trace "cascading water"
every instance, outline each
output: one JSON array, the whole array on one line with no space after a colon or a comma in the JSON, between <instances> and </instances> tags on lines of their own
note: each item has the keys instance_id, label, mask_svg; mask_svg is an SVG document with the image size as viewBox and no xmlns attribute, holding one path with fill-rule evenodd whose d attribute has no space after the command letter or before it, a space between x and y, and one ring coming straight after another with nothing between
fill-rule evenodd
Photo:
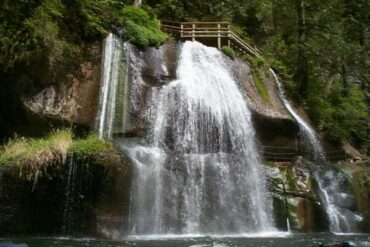
<instances>
[{"instance_id":1,"label":"cascading water","mask_svg":"<svg viewBox=\"0 0 370 247\"><path fill-rule=\"evenodd\" d=\"M112 34L109 34L105 41L102 68L102 83L99 102L98 117L96 123L99 135L100 138L111 139L113 134L115 123L119 122L116 118L117 113L122 118L120 123L124 126L126 109L120 109L125 106L122 103L127 89L119 87L125 87L126 78L122 78L123 73L121 73L124 59L123 52L126 46L121 40ZM120 110L122 114L118 113ZM119 127L123 129L123 126Z\"/></svg>"},{"instance_id":2,"label":"cascading water","mask_svg":"<svg viewBox=\"0 0 370 247\"><path fill-rule=\"evenodd\" d=\"M329 220L330 226L330 231L335 232L347 232L351 231L350 218L351 218L357 221L362 219L360 216L354 214L348 210L341 208L336 205L337 196L344 193L340 193L340 184L333 175L333 171L330 171L322 175L319 170L312 166L311 168L314 178L318 184L319 194ZM314 131L295 111L286 98L282 86L278 77L272 69L269 69L277 85L280 97L286 108L299 125L302 135L305 139L309 153L314 156L308 157L317 165L324 165L326 162L324 152L319 140L317 138Z\"/></svg>"},{"instance_id":3,"label":"cascading water","mask_svg":"<svg viewBox=\"0 0 370 247\"><path fill-rule=\"evenodd\" d=\"M324 152L319 140L317 138L313 129L297 114L285 96L285 94L279 79L274 71L270 68L270 71L273 76L275 82L276 82L278 89L279 95L284 105L288 111L293 117L297 122L300 128L302 135L305 139L305 142L309 144L310 145L306 145L310 150L309 154L313 155L313 157L309 157L317 163L322 164L324 163L325 159L325 157Z\"/></svg>"},{"instance_id":4,"label":"cascading water","mask_svg":"<svg viewBox=\"0 0 370 247\"><path fill-rule=\"evenodd\" d=\"M65 198L63 208L63 216L62 220L61 229L62 233L64 234L68 233L68 229L71 224L71 215L72 207L75 202L74 199L75 199L76 187L76 177L77 165L72 155L69 159L68 163L67 178L67 182L65 188Z\"/></svg>"},{"instance_id":5,"label":"cascading water","mask_svg":"<svg viewBox=\"0 0 370 247\"><path fill-rule=\"evenodd\" d=\"M177 79L161 87L153 87L149 97L146 117L151 126L145 138L137 143L119 142L122 150L126 151L135 163L130 205L129 233L133 235L192 234L236 234L270 232L275 231L272 213L272 204L267 192L259 155L256 149L254 130L250 118L250 112L246 102L229 72L222 53L214 48L207 47L197 42L185 42L182 48L177 69Z\"/></svg>"}]
</instances>

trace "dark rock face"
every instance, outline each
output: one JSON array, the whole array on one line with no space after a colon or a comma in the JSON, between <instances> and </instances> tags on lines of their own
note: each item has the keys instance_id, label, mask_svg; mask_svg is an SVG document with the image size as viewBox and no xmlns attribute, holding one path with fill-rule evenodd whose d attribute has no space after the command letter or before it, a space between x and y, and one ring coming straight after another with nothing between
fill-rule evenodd
<instances>
[{"instance_id":1,"label":"dark rock face","mask_svg":"<svg viewBox=\"0 0 370 247\"><path fill-rule=\"evenodd\" d=\"M88 126L92 126L94 122L96 113L100 86L100 73L101 49L99 45L91 44L83 53L79 67L74 71L67 71L66 81L58 84L49 86L43 89L34 95L26 97L23 101L26 109L40 116L68 122L80 124Z\"/></svg>"},{"instance_id":2,"label":"dark rock face","mask_svg":"<svg viewBox=\"0 0 370 247\"><path fill-rule=\"evenodd\" d=\"M25 174L21 175L20 167L3 167L0 173L0 232L4 234L65 234L104 235L102 219L116 217L121 217L124 213L123 200L127 199L129 188L128 177L128 166L118 157L110 157L110 166L98 165L94 160L80 160L70 157L65 164L55 164L47 167L41 171L37 179L27 180Z\"/></svg>"}]
</instances>

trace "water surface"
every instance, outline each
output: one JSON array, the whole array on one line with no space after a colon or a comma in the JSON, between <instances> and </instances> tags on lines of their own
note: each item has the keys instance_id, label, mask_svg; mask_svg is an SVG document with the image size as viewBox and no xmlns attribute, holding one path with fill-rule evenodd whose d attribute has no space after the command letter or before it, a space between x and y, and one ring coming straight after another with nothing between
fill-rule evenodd
<instances>
[{"instance_id":1,"label":"water surface","mask_svg":"<svg viewBox=\"0 0 370 247\"><path fill-rule=\"evenodd\" d=\"M293 234L283 237L226 237L202 237L172 238L168 235L167 238L151 236L151 239L146 238L126 239L119 241L114 241L98 239L61 237L53 238L49 237L45 238L38 237L28 238L12 238L0 241L0 247L6 241L11 241L18 244L22 243L29 247L78 247L82 246L99 247L117 247L121 246L150 247L277 247L306 247L317 246L320 244L326 244L346 241L357 247L370 247L370 234L340 235L336 235L328 233L322 233L320 234Z\"/></svg>"}]
</instances>

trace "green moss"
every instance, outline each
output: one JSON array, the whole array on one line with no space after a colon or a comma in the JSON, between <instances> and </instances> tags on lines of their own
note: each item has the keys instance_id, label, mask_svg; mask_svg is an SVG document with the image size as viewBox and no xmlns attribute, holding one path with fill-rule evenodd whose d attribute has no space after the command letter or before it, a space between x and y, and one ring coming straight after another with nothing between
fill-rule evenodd
<instances>
[{"instance_id":1,"label":"green moss","mask_svg":"<svg viewBox=\"0 0 370 247\"><path fill-rule=\"evenodd\" d=\"M232 48L225 46L223 47L221 48L223 49L221 49L223 53L232 59L234 59L235 55L235 52Z\"/></svg>"},{"instance_id":2,"label":"green moss","mask_svg":"<svg viewBox=\"0 0 370 247\"><path fill-rule=\"evenodd\" d=\"M123 25L124 27L124 32L123 36L132 43L142 48L150 46L154 46L158 47L167 38L166 34L161 31L160 27L160 23L158 19L151 13L139 7L131 6L126 6L121 12Z\"/></svg>"},{"instance_id":3,"label":"green moss","mask_svg":"<svg viewBox=\"0 0 370 247\"><path fill-rule=\"evenodd\" d=\"M266 61L260 56L256 57L246 56L244 59L248 60L250 63L254 82L259 94L263 98L265 102L271 105L271 99L266 86L264 82L265 79L264 74L264 70L267 70L268 68L266 64Z\"/></svg>"},{"instance_id":4,"label":"green moss","mask_svg":"<svg viewBox=\"0 0 370 247\"><path fill-rule=\"evenodd\" d=\"M107 153L115 153L115 150L112 143L108 141L100 140L95 134L91 134L85 139L78 139L73 142L73 144L69 150L69 153L73 153L77 158L92 158L100 160L102 160L102 154Z\"/></svg>"}]
</instances>

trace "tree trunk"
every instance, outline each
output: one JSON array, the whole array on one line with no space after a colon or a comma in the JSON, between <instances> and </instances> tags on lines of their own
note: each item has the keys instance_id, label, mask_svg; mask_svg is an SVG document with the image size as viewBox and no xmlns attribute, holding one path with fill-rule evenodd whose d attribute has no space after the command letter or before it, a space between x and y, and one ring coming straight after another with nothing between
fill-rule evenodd
<instances>
[{"instance_id":1,"label":"tree trunk","mask_svg":"<svg viewBox=\"0 0 370 247\"><path fill-rule=\"evenodd\" d=\"M341 74L343 89L343 94L344 96L348 96L348 86L349 86L346 73L346 70L347 72L346 67L344 63L341 66Z\"/></svg>"},{"instance_id":2,"label":"tree trunk","mask_svg":"<svg viewBox=\"0 0 370 247\"><path fill-rule=\"evenodd\" d=\"M305 47L306 41L307 39L305 13L305 0L296 0L296 4L298 20L298 51L297 68L296 73L294 77L298 85L300 95L304 97L307 95L308 79L308 72L307 57Z\"/></svg>"}]
</instances>

